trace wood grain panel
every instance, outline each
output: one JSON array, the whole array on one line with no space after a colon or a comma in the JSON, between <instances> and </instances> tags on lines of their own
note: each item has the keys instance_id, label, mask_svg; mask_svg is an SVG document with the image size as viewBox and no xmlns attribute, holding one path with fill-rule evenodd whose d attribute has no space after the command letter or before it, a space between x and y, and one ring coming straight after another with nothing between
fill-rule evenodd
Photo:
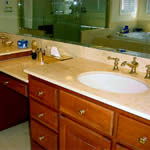
<instances>
[{"instance_id":1,"label":"wood grain panel","mask_svg":"<svg viewBox=\"0 0 150 150\"><path fill-rule=\"evenodd\" d=\"M145 150L149 150L150 148L150 126L147 125L132 119L128 118L124 116L120 115L119 118L118 128L117 137L118 139L136 148L136 149ZM139 142L144 138L145 138L145 142L143 143Z\"/></svg>"},{"instance_id":2,"label":"wood grain panel","mask_svg":"<svg viewBox=\"0 0 150 150\"><path fill-rule=\"evenodd\" d=\"M91 127L106 133L110 135L112 135L113 122L114 118L114 112L110 110L95 104L81 98L65 92L64 91L60 91L60 111L64 112L80 121Z\"/></svg>"},{"instance_id":3,"label":"wood grain panel","mask_svg":"<svg viewBox=\"0 0 150 150\"><path fill-rule=\"evenodd\" d=\"M61 117L60 120L60 150L110 150L111 145L111 141L104 137L96 133L91 130L80 125L64 117Z\"/></svg>"},{"instance_id":4,"label":"wood grain panel","mask_svg":"<svg viewBox=\"0 0 150 150\"><path fill-rule=\"evenodd\" d=\"M28 90L27 92L28 88L28 85L27 84L12 77L3 73L0 73L0 77L1 81L0 79L0 84L2 84L7 87L23 95L27 97L28 95Z\"/></svg>"},{"instance_id":5,"label":"wood grain panel","mask_svg":"<svg viewBox=\"0 0 150 150\"><path fill-rule=\"evenodd\" d=\"M46 84L41 81L38 81L38 79L34 78L31 77L29 81L29 92L30 96L34 98L34 99L39 101L39 102L48 106L55 109L58 109L58 107L57 94L58 90Z\"/></svg>"},{"instance_id":6,"label":"wood grain panel","mask_svg":"<svg viewBox=\"0 0 150 150\"><path fill-rule=\"evenodd\" d=\"M58 129L58 116L56 112L52 111L52 110L45 107L31 99L30 100L30 113L31 117L41 122L42 123L43 123L50 128L54 129L56 132Z\"/></svg>"},{"instance_id":7,"label":"wood grain panel","mask_svg":"<svg viewBox=\"0 0 150 150\"><path fill-rule=\"evenodd\" d=\"M117 144L116 149L117 150L131 150L129 149Z\"/></svg>"},{"instance_id":8,"label":"wood grain panel","mask_svg":"<svg viewBox=\"0 0 150 150\"><path fill-rule=\"evenodd\" d=\"M31 120L31 138L47 150L57 150L57 134L56 134L47 128L45 127L33 120Z\"/></svg>"}]
</instances>

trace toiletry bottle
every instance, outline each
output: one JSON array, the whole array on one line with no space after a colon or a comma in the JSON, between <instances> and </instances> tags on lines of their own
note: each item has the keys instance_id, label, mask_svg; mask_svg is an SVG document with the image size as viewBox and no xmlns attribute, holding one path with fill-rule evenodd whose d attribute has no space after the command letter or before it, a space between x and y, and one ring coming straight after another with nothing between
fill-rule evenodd
<instances>
[{"instance_id":1,"label":"toiletry bottle","mask_svg":"<svg viewBox=\"0 0 150 150\"><path fill-rule=\"evenodd\" d=\"M33 48L32 53L32 59L36 60L35 59L37 58L37 54L35 50Z\"/></svg>"},{"instance_id":2,"label":"toiletry bottle","mask_svg":"<svg viewBox=\"0 0 150 150\"><path fill-rule=\"evenodd\" d=\"M37 42L34 40L33 39L31 45L32 49L36 50L37 48Z\"/></svg>"}]
</instances>

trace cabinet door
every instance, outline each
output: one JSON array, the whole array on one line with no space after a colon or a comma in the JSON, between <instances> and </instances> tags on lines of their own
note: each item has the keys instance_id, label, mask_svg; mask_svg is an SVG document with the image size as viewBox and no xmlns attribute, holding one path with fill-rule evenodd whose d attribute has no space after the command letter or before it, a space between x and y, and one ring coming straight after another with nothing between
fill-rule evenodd
<instances>
[{"instance_id":1,"label":"cabinet door","mask_svg":"<svg viewBox=\"0 0 150 150\"><path fill-rule=\"evenodd\" d=\"M64 117L60 117L60 150L110 150L110 148L111 142L109 140L87 128L80 125Z\"/></svg>"},{"instance_id":2,"label":"cabinet door","mask_svg":"<svg viewBox=\"0 0 150 150\"><path fill-rule=\"evenodd\" d=\"M8 88L6 86L0 85L0 122L0 131L2 130L18 124L27 120L28 118L28 101L27 97L23 97L25 96L19 94Z\"/></svg>"}]
</instances>

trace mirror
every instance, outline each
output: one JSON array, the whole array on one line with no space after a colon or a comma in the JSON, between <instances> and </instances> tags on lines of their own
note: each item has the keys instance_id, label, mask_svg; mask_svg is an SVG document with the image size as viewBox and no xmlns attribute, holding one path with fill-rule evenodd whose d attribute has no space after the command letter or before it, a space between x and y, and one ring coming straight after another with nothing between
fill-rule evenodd
<instances>
[{"instance_id":1,"label":"mirror","mask_svg":"<svg viewBox=\"0 0 150 150\"><path fill-rule=\"evenodd\" d=\"M0 25L0 31L5 32L16 33L43 38L51 39L80 44L102 49L111 50L124 53L136 55L144 57L150 57L148 54L150 53L150 0L4 0L0 2L0 16L1 20Z\"/></svg>"}]
</instances>

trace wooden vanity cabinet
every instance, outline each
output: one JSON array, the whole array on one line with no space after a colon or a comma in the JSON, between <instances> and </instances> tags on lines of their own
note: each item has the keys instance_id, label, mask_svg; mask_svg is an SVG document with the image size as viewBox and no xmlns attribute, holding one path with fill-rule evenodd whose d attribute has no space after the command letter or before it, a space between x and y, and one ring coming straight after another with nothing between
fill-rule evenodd
<instances>
[{"instance_id":1,"label":"wooden vanity cabinet","mask_svg":"<svg viewBox=\"0 0 150 150\"><path fill-rule=\"evenodd\" d=\"M60 146L59 144L60 150L110 150L111 145L111 141L97 133L85 127L78 124L71 120L61 116L60 119Z\"/></svg>"},{"instance_id":2,"label":"wooden vanity cabinet","mask_svg":"<svg viewBox=\"0 0 150 150\"><path fill-rule=\"evenodd\" d=\"M0 72L0 122L1 120L0 127L0 131L2 130L18 124L27 120L29 115L28 110L29 110L28 107L27 88L27 84L10 76Z\"/></svg>"},{"instance_id":3,"label":"wooden vanity cabinet","mask_svg":"<svg viewBox=\"0 0 150 150\"><path fill-rule=\"evenodd\" d=\"M37 150L89 150L150 150L150 122L144 119L115 108L99 102L95 102L89 98L76 93L57 86L32 76L29 76L30 101L31 131L32 150L37 146Z\"/></svg>"}]
</instances>

